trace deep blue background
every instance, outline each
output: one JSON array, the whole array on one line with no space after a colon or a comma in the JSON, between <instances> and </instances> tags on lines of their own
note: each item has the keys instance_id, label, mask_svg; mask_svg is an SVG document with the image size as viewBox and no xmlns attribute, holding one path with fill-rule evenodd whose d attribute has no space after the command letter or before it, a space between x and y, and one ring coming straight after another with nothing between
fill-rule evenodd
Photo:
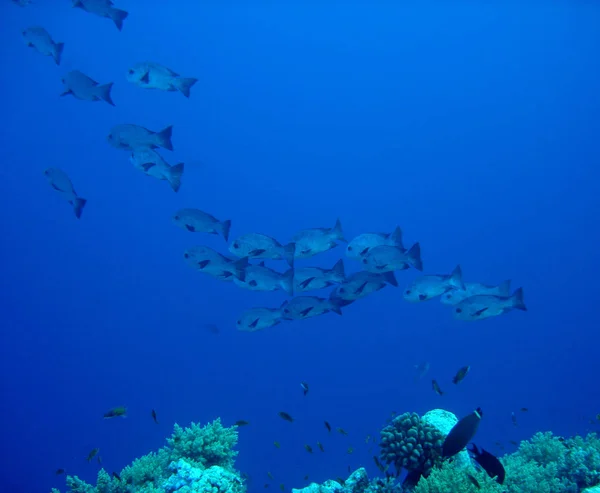
<instances>
[{"instance_id":1,"label":"deep blue background","mask_svg":"<svg viewBox=\"0 0 600 493\"><path fill-rule=\"evenodd\" d=\"M474 6L469 2L398 8L339 4L278 7L272 2L197 5L188 1L118 1L130 14L120 34L111 22L69 7L69 1L39 1L23 10L4 0L0 9L2 128L0 199L1 332L0 491L47 491L65 480L53 474L58 466L93 481L100 466L84 461L89 450L98 446L107 471L119 470L131 460L163 445L174 423L249 420L252 425L240 430L238 467L252 477L251 489L261 489L269 471L288 487L302 487L304 474L317 481L347 475L347 468L365 465L376 474L365 435L376 435L392 410L424 412L440 406L461 415L481 405L485 414L478 442L494 451L494 441L523 440L539 429L562 434L584 433L600 407L598 390L598 261L600 61L600 11L593 5ZM473 324L454 321L448 309L436 301L410 306L400 295L416 272L399 273L400 289L390 287L344 310L343 318L332 314L251 334L235 332L236 315L253 306L278 306L284 294L248 292L194 272L181 259L184 248L202 243L227 251L223 239L180 231L169 219L176 209L195 206L233 221L232 237L256 230L286 241L300 228L330 226L340 217L347 237L402 226L407 245L420 240L427 273L447 273L460 262L466 280L496 283L511 277L514 287L523 286L529 310ZM127 153L111 148L105 140L111 126L131 122L157 130L173 123L175 152L161 153L170 163L187 162L181 191L175 195L167 184L146 177L129 164ZM146 59L163 63L181 74L199 78L189 101L179 94L144 90L125 82L129 66ZM102 83L114 81L113 106L60 97L62 74L77 68ZM41 173L49 165L64 169L88 203L79 222ZM25 46L19 31L33 25L43 25L65 48L61 67ZM341 247L302 264L329 267L344 253ZM102 413L116 405L128 405L128 419L103 421ZM470 363L472 372L458 388L449 383L456 369ZM431 361L430 374L415 385L413 364ZM327 435L323 419L349 430L349 436ZM327 452L308 455L302 445L322 440ZM531 408L514 428L509 414L523 406ZM440 398L429 387L433 376L448 393ZM297 418L292 425L276 417L281 409ZM202 325L216 323L222 332L215 336ZM299 382L310 382L310 394L303 398ZM149 418L152 407L158 411L159 427ZM348 272L359 267L348 259Z\"/></svg>"}]
</instances>

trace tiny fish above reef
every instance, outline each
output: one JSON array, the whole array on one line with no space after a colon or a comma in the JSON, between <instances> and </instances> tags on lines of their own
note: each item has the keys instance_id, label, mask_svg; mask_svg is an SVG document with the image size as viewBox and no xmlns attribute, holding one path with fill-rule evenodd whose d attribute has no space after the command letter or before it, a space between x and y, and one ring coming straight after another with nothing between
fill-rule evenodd
<instances>
[{"instance_id":1,"label":"tiny fish above reef","mask_svg":"<svg viewBox=\"0 0 600 493\"><path fill-rule=\"evenodd\" d=\"M429 300L437 296L439 296L452 289L464 289L464 285L462 279L462 271L458 264L451 274L447 275L426 275L418 278L405 290L403 295L405 300L411 302L420 302Z\"/></svg>"},{"instance_id":2,"label":"tiny fish above reef","mask_svg":"<svg viewBox=\"0 0 600 493\"><path fill-rule=\"evenodd\" d=\"M277 441L275 441L273 442L275 447L279 449L281 446L279 442Z\"/></svg>"},{"instance_id":3,"label":"tiny fish above reef","mask_svg":"<svg viewBox=\"0 0 600 493\"><path fill-rule=\"evenodd\" d=\"M330 424L326 421L324 421L324 424L325 426L329 433L330 431L331 433L332 428Z\"/></svg>"},{"instance_id":4,"label":"tiny fish above reef","mask_svg":"<svg viewBox=\"0 0 600 493\"><path fill-rule=\"evenodd\" d=\"M113 471L112 473L112 477L118 481L121 481L121 478L119 474Z\"/></svg>"},{"instance_id":5,"label":"tiny fish above reef","mask_svg":"<svg viewBox=\"0 0 600 493\"><path fill-rule=\"evenodd\" d=\"M303 230L295 234L291 239L295 244L295 258L309 258L315 255L329 250L337 246L337 241L347 242L344 238L340 220L338 219L332 228L315 228Z\"/></svg>"},{"instance_id":6,"label":"tiny fish above reef","mask_svg":"<svg viewBox=\"0 0 600 493\"><path fill-rule=\"evenodd\" d=\"M454 315L456 319L466 321L480 320L501 315L515 309L527 311L527 307L524 303L522 288L518 288L511 296L505 297L486 295L479 295L468 298L455 305L454 310Z\"/></svg>"},{"instance_id":7,"label":"tiny fish above reef","mask_svg":"<svg viewBox=\"0 0 600 493\"><path fill-rule=\"evenodd\" d=\"M339 427L335 429L341 434L345 436L349 435L348 434L348 432L343 429L344 428Z\"/></svg>"},{"instance_id":8,"label":"tiny fish above reef","mask_svg":"<svg viewBox=\"0 0 600 493\"><path fill-rule=\"evenodd\" d=\"M317 441L317 445L321 452L324 452L324 448L323 444L319 441Z\"/></svg>"},{"instance_id":9,"label":"tiny fish above reef","mask_svg":"<svg viewBox=\"0 0 600 493\"><path fill-rule=\"evenodd\" d=\"M199 80L195 78L185 78L165 66L152 62L144 62L133 65L128 71L127 76L128 81L140 87L150 89L155 89L170 92L180 91L186 98L190 98L190 88Z\"/></svg>"},{"instance_id":10,"label":"tiny fish above reef","mask_svg":"<svg viewBox=\"0 0 600 493\"><path fill-rule=\"evenodd\" d=\"M104 101L113 106L115 105L111 97L112 82L107 84L100 85L94 80L77 70L68 72L62 79L64 90L60 96L71 95L78 99L88 101Z\"/></svg>"},{"instance_id":11,"label":"tiny fish above reef","mask_svg":"<svg viewBox=\"0 0 600 493\"><path fill-rule=\"evenodd\" d=\"M98 454L99 450L99 448L93 448L89 453L86 459L89 462Z\"/></svg>"},{"instance_id":12,"label":"tiny fish above reef","mask_svg":"<svg viewBox=\"0 0 600 493\"><path fill-rule=\"evenodd\" d=\"M78 196L67 174L63 171L57 168L49 168L44 171L44 174L50 184L73 208L75 215L78 219L81 217L82 211L87 202L87 200Z\"/></svg>"},{"instance_id":13,"label":"tiny fish above reef","mask_svg":"<svg viewBox=\"0 0 600 493\"><path fill-rule=\"evenodd\" d=\"M156 424L160 424L158 422L157 415L156 411L153 409L151 411L151 415L153 420Z\"/></svg>"},{"instance_id":14,"label":"tiny fish above reef","mask_svg":"<svg viewBox=\"0 0 600 493\"><path fill-rule=\"evenodd\" d=\"M504 483L506 473L504 467L498 458L493 455L482 448L480 451L475 444L472 444L472 448L468 449L471 456L481 467L486 472L490 478L496 478L496 481L500 484Z\"/></svg>"},{"instance_id":15,"label":"tiny fish above reef","mask_svg":"<svg viewBox=\"0 0 600 493\"><path fill-rule=\"evenodd\" d=\"M441 389L438 383L434 378L432 381L432 388L437 395L442 396L444 393Z\"/></svg>"},{"instance_id":16,"label":"tiny fish above reef","mask_svg":"<svg viewBox=\"0 0 600 493\"><path fill-rule=\"evenodd\" d=\"M303 391L303 395L306 396L309 390L309 386L308 383L304 382L301 382L301 387Z\"/></svg>"},{"instance_id":17,"label":"tiny fish above reef","mask_svg":"<svg viewBox=\"0 0 600 493\"><path fill-rule=\"evenodd\" d=\"M239 427L246 426L250 424L248 421L243 420L239 420L235 422L234 425Z\"/></svg>"},{"instance_id":18,"label":"tiny fish above reef","mask_svg":"<svg viewBox=\"0 0 600 493\"><path fill-rule=\"evenodd\" d=\"M305 448L307 452L312 454L313 452L313 450L311 446L309 445L304 445Z\"/></svg>"},{"instance_id":19,"label":"tiny fish above reef","mask_svg":"<svg viewBox=\"0 0 600 493\"><path fill-rule=\"evenodd\" d=\"M220 234L228 242L231 225L231 220L226 220L222 221L207 213L198 209L192 208L184 208L177 211L173 217L173 221L180 227L190 232L197 232L213 234Z\"/></svg>"},{"instance_id":20,"label":"tiny fish above reef","mask_svg":"<svg viewBox=\"0 0 600 493\"><path fill-rule=\"evenodd\" d=\"M230 252L239 257L244 257L262 259L270 259L277 260L282 259L286 260L291 267L293 267L294 259L295 244L291 243L284 246L272 237L257 233L250 233L238 237L229 247Z\"/></svg>"},{"instance_id":21,"label":"tiny fish above reef","mask_svg":"<svg viewBox=\"0 0 600 493\"><path fill-rule=\"evenodd\" d=\"M237 319L236 324L237 330L248 332L254 332L277 325L282 321L283 313L281 309L265 308L254 308L244 311L241 316Z\"/></svg>"},{"instance_id":22,"label":"tiny fish above reef","mask_svg":"<svg viewBox=\"0 0 600 493\"><path fill-rule=\"evenodd\" d=\"M126 407L121 406L111 409L104 414L104 419L109 419L117 417L126 417L127 411Z\"/></svg>"},{"instance_id":23,"label":"tiny fish above reef","mask_svg":"<svg viewBox=\"0 0 600 493\"><path fill-rule=\"evenodd\" d=\"M291 415L286 412L281 411L281 412L278 413L278 417L279 416L284 420L289 422L293 422L294 420L291 416Z\"/></svg>"},{"instance_id":24,"label":"tiny fish above reef","mask_svg":"<svg viewBox=\"0 0 600 493\"><path fill-rule=\"evenodd\" d=\"M65 470L61 468L60 468L55 471L56 476L57 475L60 475L65 474Z\"/></svg>"},{"instance_id":25,"label":"tiny fish above reef","mask_svg":"<svg viewBox=\"0 0 600 493\"><path fill-rule=\"evenodd\" d=\"M293 267L284 273L280 273L265 266L264 261L257 265L250 265L245 268L244 279L234 278L234 283L240 287L254 291L271 291L282 290L286 292L289 296L293 296L294 276L294 271Z\"/></svg>"},{"instance_id":26,"label":"tiny fish above reef","mask_svg":"<svg viewBox=\"0 0 600 493\"><path fill-rule=\"evenodd\" d=\"M424 270L421 258L420 243L416 243L407 251L392 245L382 245L370 249L368 253L363 256L361 260L363 268L368 272L377 273L389 272L409 269L411 266L420 271Z\"/></svg>"},{"instance_id":27,"label":"tiny fish above reef","mask_svg":"<svg viewBox=\"0 0 600 493\"><path fill-rule=\"evenodd\" d=\"M442 455L445 459L451 457L457 454L461 451L471 442L477 431L483 414L481 409L477 408L476 410L459 420L452 428L446 437L442 445Z\"/></svg>"},{"instance_id":28,"label":"tiny fish above reef","mask_svg":"<svg viewBox=\"0 0 600 493\"><path fill-rule=\"evenodd\" d=\"M405 251L403 244L403 237L401 228L397 226L392 233L367 233L359 235L350 241L346 249L346 254L350 259L359 260L369 252L374 247L385 245L398 247L400 250Z\"/></svg>"},{"instance_id":29,"label":"tiny fish above reef","mask_svg":"<svg viewBox=\"0 0 600 493\"><path fill-rule=\"evenodd\" d=\"M173 146L171 141L172 135L172 126L169 126L158 132L153 131L141 126L133 124L121 124L113 127L106 139L110 144L118 149L131 151L141 148L148 148L155 149L161 147L173 151Z\"/></svg>"},{"instance_id":30,"label":"tiny fish above reef","mask_svg":"<svg viewBox=\"0 0 600 493\"><path fill-rule=\"evenodd\" d=\"M452 380L454 384L457 384L461 382L466 376L470 370L470 366L467 365L460 368L455 375Z\"/></svg>"},{"instance_id":31,"label":"tiny fish above reef","mask_svg":"<svg viewBox=\"0 0 600 493\"><path fill-rule=\"evenodd\" d=\"M340 306L336 301L312 296L299 296L285 302L281 306L283 313L283 318L287 320L299 320L317 316L330 312L333 312L339 315L342 315Z\"/></svg>"},{"instance_id":32,"label":"tiny fish above reef","mask_svg":"<svg viewBox=\"0 0 600 493\"><path fill-rule=\"evenodd\" d=\"M170 166L159 153L151 148L145 147L141 147L133 150L130 157L130 162L138 169L142 171L147 175L162 181L167 181L174 192L178 192L181 186L181 182L184 169L184 163L180 163Z\"/></svg>"},{"instance_id":33,"label":"tiny fish above reef","mask_svg":"<svg viewBox=\"0 0 600 493\"><path fill-rule=\"evenodd\" d=\"M248 265L248 259L244 258L233 260L206 246L195 246L187 249L184 253L184 258L191 267L218 279L226 281L233 281L234 276L243 279L245 269Z\"/></svg>"},{"instance_id":34,"label":"tiny fish above reef","mask_svg":"<svg viewBox=\"0 0 600 493\"><path fill-rule=\"evenodd\" d=\"M346 279L343 260L339 259L331 269L325 269L317 267L308 267L296 268L294 272L294 288L295 292L303 292L327 288L336 284L343 283Z\"/></svg>"},{"instance_id":35,"label":"tiny fish above reef","mask_svg":"<svg viewBox=\"0 0 600 493\"><path fill-rule=\"evenodd\" d=\"M114 7L112 0L73 0L72 7L75 7L104 18L108 18L112 20L119 31L122 30L124 19L128 16L128 12Z\"/></svg>"},{"instance_id":36,"label":"tiny fish above reef","mask_svg":"<svg viewBox=\"0 0 600 493\"><path fill-rule=\"evenodd\" d=\"M28 47L33 48L41 54L46 56L50 56L55 60L56 65L60 65L62 53L64 47L64 43L56 43L47 31L42 27L35 26L26 29L22 31L22 35Z\"/></svg>"},{"instance_id":37,"label":"tiny fish above reef","mask_svg":"<svg viewBox=\"0 0 600 493\"><path fill-rule=\"evenodd\" d=\"M377 274L364 271L359 271L347 277L346 280L334 288L330 294L330 299L343 307L357 300L365 297L373 293L382 289L387 285L397 286L397 280L392 272Z\"/></svg>"},{"instance_id":38,"label":"tiny fish above reef","mask_svg":"<svg viewBox=\"0 0 600 493\"><path fill-rule=\"evenodd\" d=\"M510 296L510 287L511 281L507 280L496 286L490 286L478 283L464 283L466 289L453 289L444 294L440 299L442 303L450 305L455 305L472 296L481 295L503 296L505 297Z\"/></svg>"}]
</instances>

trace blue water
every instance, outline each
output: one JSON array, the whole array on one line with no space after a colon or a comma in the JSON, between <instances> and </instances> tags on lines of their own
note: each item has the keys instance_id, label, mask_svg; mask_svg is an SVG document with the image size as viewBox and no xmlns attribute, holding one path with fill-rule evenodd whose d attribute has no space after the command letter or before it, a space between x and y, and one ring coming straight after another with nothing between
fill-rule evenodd
<instances>
[{"instance_id":1,"label":"blue water","mask_svg":"<svg viewBox=\"0 0 600 493\"><path fill-rule=\"evenodd\" d=\"M92 482L101 466L84 458L96 446L109 473L162 445L175 423L248 420L252 425L240 429L238 468L251 476L250 491L262 490L268 471L289 488L340 476L361 465L377 475L366 435L376 436L391 413L445 408L461 416L481 405L485 414L477 442L499 454L493 442L526 439L539 429L569 435L599 428L588 423L598 412L598 213L599 209L600 10L589 1L574 5L474 6L469 2L393 8L331 2L326 6L278 6L271 2L210 3L121 1L116 5L130 12L120 33L112 23L60 2L40 0L24 9L4 1L1 10L2 131L0 197L1 328L0 492L37 492L65 486L58 467ZM402 300L402 290L418 272L398 272L399 288L389 287L334 314L281 325L256 333L237 332L234 321L243 310L255 306L279 306L285 294L249 292L193 271L182 261L185 248L202 243L227 253L222 237L183 232L169 219L179 207L196 207L233 222L232 237L259 231L285 241L303 227L331 227L339 216L347 237L402 226L407 244L420 241L426 273L448 273L460 262L466 280L495 284L507 278L523 288L528 309L478 323L455 322L448 308L436 301L413 305ZM175 195L167 184L145 176L105 140L111 126L132 122L156 130L172 124L175 152L160 152L171 163L186 162L181 191ZM199 78L188 101L181 94L144 90L124 80L128 67L145 59L165 64L182 75ZM113 81L116 107L61 97L61 75L76 68L102 83ZM87 203L79 222L63 199L50 188L42 173L49 166L64 168ZM65 45L61 67L25 46L19 31L40 24ZM344 253L343 246L298 264L331 267ZM128 419L102 420L103 412L120 405L128 406ZM457 369L469 363L472 373L456 388L449 382ZM429 374L416 384L414 365L425 359L431 363ZM350 435L327 434L322 420L346 429ZM319 440L327 450L309 455L302 445ZM430 389L434 377L446 392L441 398ZM276 416L287 411L297 419L292 425ZM308 381L310 393L304 398L299 382ZM205 323L220 326L219 335L206 330ZM149 415L154 407L161 424L157 426ZM518 412L519 426L511 424L511 411ZM345 260L349 273L360 264Z\"/></svg>"}]
</instances>

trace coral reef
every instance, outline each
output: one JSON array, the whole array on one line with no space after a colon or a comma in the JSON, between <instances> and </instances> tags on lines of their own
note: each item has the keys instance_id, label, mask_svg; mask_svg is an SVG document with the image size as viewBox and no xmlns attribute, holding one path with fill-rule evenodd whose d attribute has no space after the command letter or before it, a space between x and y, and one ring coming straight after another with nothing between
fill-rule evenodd
<instances>
[{"instance_id":1,"label":"coral reef","mask_svg":"<svg viewBox=\"0 0 600 493\"><path fill-rule=\"evenodd\" d=\"M366 470L363 468L359 468L351 474L343 484L337 481L329 480L321 484L313 483L306 487L301 489L292 489L292 493L402 493L402 487L393 479L386 479L384 480L377 478L372 481L369 480Z\"/></svg>"}]
</instances>

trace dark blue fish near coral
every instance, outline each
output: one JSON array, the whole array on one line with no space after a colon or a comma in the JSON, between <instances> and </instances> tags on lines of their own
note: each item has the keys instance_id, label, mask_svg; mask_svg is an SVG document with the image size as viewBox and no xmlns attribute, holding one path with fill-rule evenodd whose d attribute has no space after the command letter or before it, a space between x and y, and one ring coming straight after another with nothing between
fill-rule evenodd
<instances>
[{"instance_id":1,"label":"dark blue fish near coral","mask_svg":"<svg viewBox=\"0 0 600 493\"><path fill-rule=\"evenodd\" d=\"M493 455L482 448L481 451L474 443L468 450L471 456L491 478L495 478L499 484L503 484L505 479L506 472L504 467L498 458Z\"/></svg>"},{"instance_id":2,"label":"dark blue fish near coral","mask_svg":"<svg viewBox=\"0 0 600 493\"><path fill-rule=\"evenodd\" d=\"M446 437L442 445L442 455L445 459L451 457L457 454L461 451L471 442L477 431L483 414L481 409L477 407L477 409L457 422L450 431Z\"/></svg>"}]
</instances>

